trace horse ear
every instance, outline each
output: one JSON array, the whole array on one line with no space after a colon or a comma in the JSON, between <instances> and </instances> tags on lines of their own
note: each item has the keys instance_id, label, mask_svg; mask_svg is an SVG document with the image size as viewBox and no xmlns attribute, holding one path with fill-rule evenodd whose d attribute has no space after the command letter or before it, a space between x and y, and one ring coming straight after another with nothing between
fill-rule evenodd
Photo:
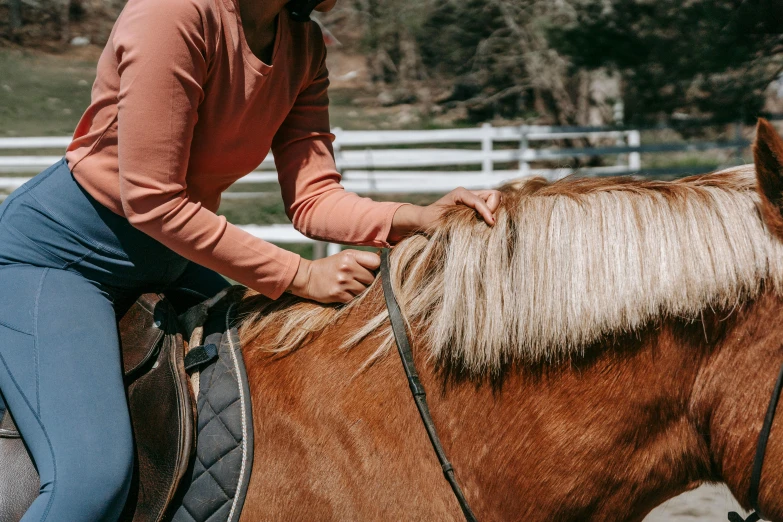
<instances>
[{"instance_id":1,"label":"horse ear","mask_svg":"<svg viewBox=\"0 0 783 522\"><path fill-rule=\"evenodd\" d=\"M754 160L757 179L757 189L761 197L762 212L765 223L771 232L783 240L783 141L775 129L766 119L761 118L758 120L756 137L753 147Z\"/></svg>"}]
</instances>

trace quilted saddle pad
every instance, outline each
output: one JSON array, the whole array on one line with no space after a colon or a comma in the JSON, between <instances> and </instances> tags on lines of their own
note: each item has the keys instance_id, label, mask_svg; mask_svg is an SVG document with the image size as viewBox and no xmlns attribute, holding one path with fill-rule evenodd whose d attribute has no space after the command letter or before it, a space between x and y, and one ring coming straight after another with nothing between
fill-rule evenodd
<instances>
[{"instance_id":1,"label":"quilted saddle pad","mask_svg":"<svg viewBox=\"0 0 783 522\"><path fill-rule=\"evenodd\" d=\"M239 519L246 494L253 462L253 424L250 392L235 321L237 307L246 288L236 285L223 291L204 303L205 320L203 324L201 352L211 354L199 362L200 371L197 377L197 438L195 455L183 480L179 494L179 502L171 520L177 522L234 522Z\"/></svg>"}]
</instances>

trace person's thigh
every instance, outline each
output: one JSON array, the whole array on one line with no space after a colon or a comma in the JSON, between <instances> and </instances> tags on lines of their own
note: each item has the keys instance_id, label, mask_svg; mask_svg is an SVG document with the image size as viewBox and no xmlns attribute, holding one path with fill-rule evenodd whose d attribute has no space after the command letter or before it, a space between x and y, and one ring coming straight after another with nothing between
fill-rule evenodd
<instances>
[{"instance_id":1,"label":"person's thigh","mask_svg":"<svg viewBox=\"0 0 783 522\"><path fill-rule=\"evenodd\" d=\"M40 494L25 514L23 521L64 520L72 521L117 520L127 496L133 469L133 440L123 381L118 336L113 307L107 294L78 274L69 271L23 265L0 267L0 293L14 296L14 300L0 300L0 384L6 403L29 450L41 478Z\"/></svg>"},{"instance_id":2,"label":"person's thigh","mask_svg":"<svg viewBox=\"0 0 783 522\"><path fill-rule=\"evenodd\" d=\"M232 285L223 276L214 271L189 260L185 269L178 278L162 290L177 311L181 312L192 306L212 297L222 290Z\"/></svg>"}]
</instances>

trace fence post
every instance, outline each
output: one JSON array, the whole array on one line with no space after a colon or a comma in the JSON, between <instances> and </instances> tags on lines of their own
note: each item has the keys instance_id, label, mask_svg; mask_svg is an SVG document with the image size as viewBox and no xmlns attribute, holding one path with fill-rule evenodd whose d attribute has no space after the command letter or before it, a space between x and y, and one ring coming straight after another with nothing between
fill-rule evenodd
<instances>
[{"instance_id":1,"label":"fence post","mask_svg":"<svg viewBox=\"0 0 783 522\"><path fill-rule=\"evenodd\" d=\"M525 124L519 127L520 136L519 149L519 172L520 176L528 176L530 171L530 166L526 159L526 154L529 149L528 128Z\"/></svg>"},{"instance_id":2,"label":"fence post","mask_svg":"<svg viewBox=\"0 0 783 522\"><path fill-rule=\"evenodd\" d=\"M482 173L486 175L492 173L493 169L493 160L492 156L493 148L493 129L491 123L484 123L481 128L482 148L483 157L482 162Z\"/></svg>"},{"instance_id":3,"label":"fence post","mask_svg":"<svg viewBox=\"0 0 783 522\"><path fill-rule=\"evenodd\" d=\"M329 256L336 254L340 252L341 252L341 245L336 243L327 243L326 246L326 255Z\"/></svg>"},{"instance_id":4,"label":"fence post","mask_svg":"<svg viewBox=\"0 0 783 522\"><path fill-rule=\"evenodd\" d=\"M629 170L636 171L641 170L641 163L640 152L629 152L628 161ZM640 147L640 131L636 130L632 130L627 133L628 146L633 147Z\"/></svg>"},{"instance_id":5,"label":"fence post","mask_svg":"<svg viewBox=\"0 0 783 522\"><path fill-rule=\"evenodd\" d=\"M332 132L335 136L335 139L333 143L333 149L336 167L341 176L343 171L342 166L342 159L341 140L342 128L337 127L332 130Z\"/></svg>"},{"instance_id":6,"label":"fence post","mask_svg":"<svg viewBox=\"0 0 783 522\"><path fill-rule=\"evenodd\" d=\"M321 241L315 241L313 244L313 260L321 259L326 257L326 243Z\"/></svg>"},{"instance_id":7,"label":"fence post","mask_svg":"<svg viewBox=\"0 0 783 522\"><path fill-rule=\"evenodd\" d=\"M368 147L365 149L365 153L367 168L369 190L373 192L377 191L377 184L375 176L374 164L373 157L373 150Z\"/></svg>"}]
</instances>

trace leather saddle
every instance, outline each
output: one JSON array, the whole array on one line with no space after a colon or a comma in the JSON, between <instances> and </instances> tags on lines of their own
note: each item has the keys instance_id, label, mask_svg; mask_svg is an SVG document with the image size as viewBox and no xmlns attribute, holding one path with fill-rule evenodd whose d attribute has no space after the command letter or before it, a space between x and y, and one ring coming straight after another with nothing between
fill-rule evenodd
<instances>
[{"instance_id":1,"label":"leather saddle","mask_svg":"<svg viewBox=\"0 0 783 522\"><path fill-rule=\"evenodd\" d=\"M119 322L123 367L135 445L135 463L131 489L120 520L142 522L163 520L187 469L194 449L196 405L184 361L187 347L183 339L182 329L174 308L161 294L145 294L138 299ZM11 414L0 409L0 520L19 520L38 494L39 480L36 470L14 425Z\"/></svg>"}]
</instances>

